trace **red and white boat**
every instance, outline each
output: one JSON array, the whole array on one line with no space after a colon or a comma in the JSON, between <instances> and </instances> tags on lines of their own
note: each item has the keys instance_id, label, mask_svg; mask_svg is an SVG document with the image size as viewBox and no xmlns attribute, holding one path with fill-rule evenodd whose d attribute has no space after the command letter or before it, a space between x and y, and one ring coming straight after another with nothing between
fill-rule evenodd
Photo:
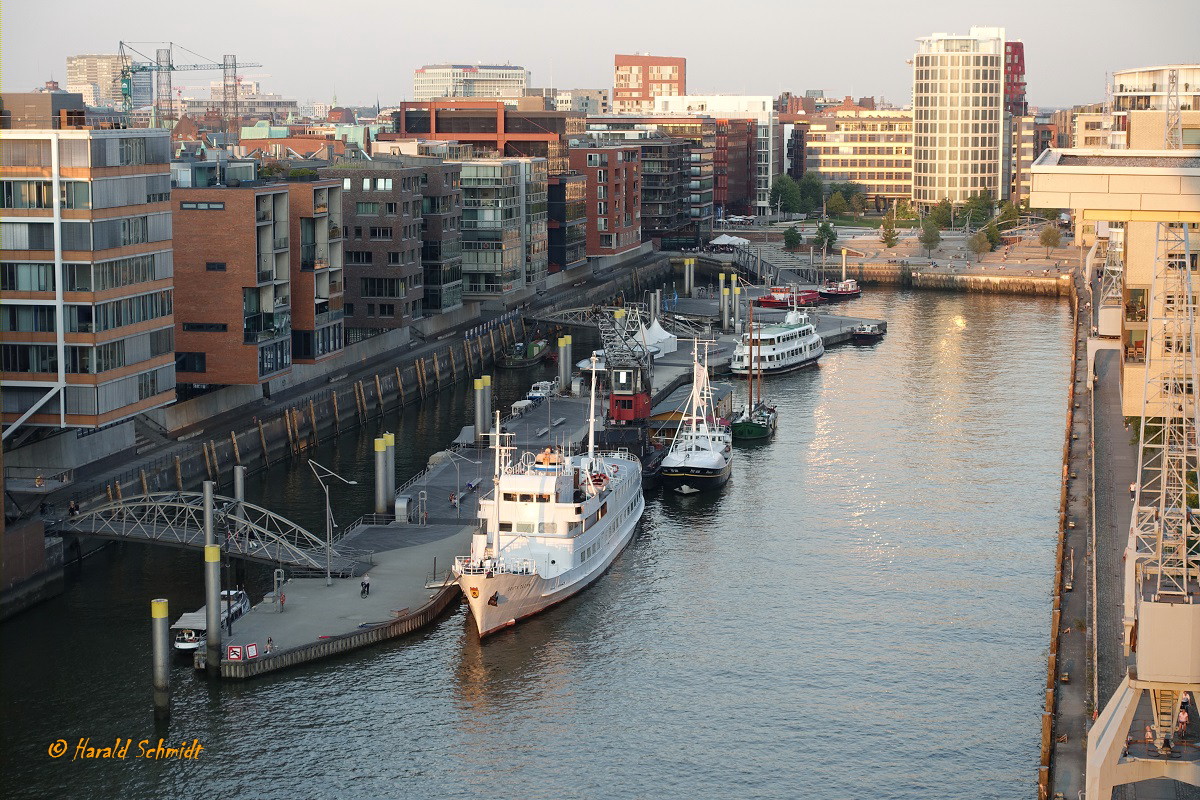
<instances>
[{"instance_id":1,"label":"red and white boat","mask_svg":"<svg viewBox=\"0 0 1200 800\"><path fill-rule=\"evenodd\" d=\"M819 296L826 301L837 301L857 298L861 296L861 290L854 278L840 281L827 281L818 291Z\"/></svg>"},{"instance_id":2,"label":"red and white boat","mask_svg":"<svg viewBox=\"0 0 1200 800\"><path fill-rule=\"evenodd\" d=\"M790 309L796 306L813 305L817 304L821 299L818 290L802 289L792 286L778 286L770 288L767 294L755 299L754 304L762 308L781 309Z\"/></svg>"}]
</instances>

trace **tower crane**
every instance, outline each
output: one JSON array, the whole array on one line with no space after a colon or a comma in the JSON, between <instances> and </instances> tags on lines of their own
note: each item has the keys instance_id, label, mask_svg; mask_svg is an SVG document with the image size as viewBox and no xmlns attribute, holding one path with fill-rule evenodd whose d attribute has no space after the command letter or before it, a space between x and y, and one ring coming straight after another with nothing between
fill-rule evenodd
<instances>
[{"instance_id":1,"label":"tower crane","mask_svg":"<svg viewBox=\"0 0 1200 800\"><path fill-rule=\"evenodd\" d=\"M221 70L223 74L222 112L227 126L236 125L239 117L238 108L239 91L237 71L239 67L261 67L260 63L238 62L235 55L224 55L221 63L213 62L189 64L175 64L173 55L174 43L168 42L166 48L157 48L153 59L122 40L119 44L119 57L121 65L121 77L122 113L128 126L133 107L133 76L138 73L152 73L155 79L154 104L160 119L175 120L171 73L179 71L202 71ZM133 55L140 56L145 61L133 61Z\"/></svg>"}]
</instances>

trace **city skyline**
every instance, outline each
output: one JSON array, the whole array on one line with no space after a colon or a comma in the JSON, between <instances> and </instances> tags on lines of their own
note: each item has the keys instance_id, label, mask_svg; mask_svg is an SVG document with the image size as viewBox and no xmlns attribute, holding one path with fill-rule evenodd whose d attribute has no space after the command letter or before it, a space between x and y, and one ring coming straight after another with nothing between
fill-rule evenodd
<instances>
[{"instance_id":1,"label":"city skyline","mask_svg":"<svg viewBox=\"0 0 1200 800\"><path fill-rule=\"evenodd\" d=\"M990 5L930 2L917 14L869 2L872 12L854 17L853 42L847 42L835 9L818 8L798 13L782 3L760 3L755 17L744 17L752 30L764 30L763 21L777 19L796 32L791 41L775 43L760 40L730 41L728 25L713 22L729 19L728 7L704 1L689 6L689 15L672 23L672 37L656 30L590 29L584 43L563 36L529 37L529 20L562 12L544 2L523 2L510 17L485 26L464 25L452 38L422 36L418 17L399 9L384 9L353 31L352 48L314 25L306 2L259 1L262 24L213 32L183 24L169 5L132 2L126 13L90 20L87 26L62 26L61 19L86 15L92 7L78 0L4 7L2 13L3 91L28 91L53 78L65 85L67 55L116 52L119 41L172 40L214 61L230 51L242 60L262 63L264 89L297 99L353 105L388 104L412 98L412 69L427 63L514 63L531 71L531 85L564 88L611 88L613 54L640 52L687 58L689 93L770 95L819 87L832 96L881 96L900 106L911 102L911 59L917 48L916 39L934 32L965 33L972 26L1005 26L1009 38L1025 41L1030 105L1054 108L1102 100L1106 71L1196 60L1186 25L1160 25L1174 12L1184 19L1188 5L1182 0L1150 1L1156 12L1122 17L1120 33L1113 30L1103 9L1116 3L1095 3L1085 18L1068 9L1018 2L1002 10ZM494 7L464 0L462 20L496 16ZM207 86L206 73L179 73L176 85ZM619 0L610 11L627 10L639 20L642 7ZM314 75L312 50L326 46L322 70ZM740 72L727 69L730 62L746 65Z\"/></svg>"}]
</instances>

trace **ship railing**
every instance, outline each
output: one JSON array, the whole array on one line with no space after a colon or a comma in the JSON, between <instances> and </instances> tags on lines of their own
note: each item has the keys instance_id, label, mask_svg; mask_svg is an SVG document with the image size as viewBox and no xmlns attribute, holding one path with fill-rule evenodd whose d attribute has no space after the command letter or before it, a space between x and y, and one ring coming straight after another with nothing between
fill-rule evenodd
<instances>
[{"instance_id":1,"label":"ship railing","mask_svg":"<svg viewBox=\"0 0 1200 800\"><path fill-rule=\"evenodd\" d=\"M486 559L480 560L458 555L455 559L455 571L459 574L480 575L497 574L530 575L536 573L536 562L531 559L519 559L508 561L501 559Z\"/></svg>"}]
</instances>

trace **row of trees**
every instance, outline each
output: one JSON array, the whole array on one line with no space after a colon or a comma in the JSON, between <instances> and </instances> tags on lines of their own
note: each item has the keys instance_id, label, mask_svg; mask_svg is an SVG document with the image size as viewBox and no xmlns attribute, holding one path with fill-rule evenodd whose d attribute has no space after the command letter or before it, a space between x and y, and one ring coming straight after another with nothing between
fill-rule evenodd
<instances>
[{"instance_id":1,"label":"row of trees","mask_svg":"<svg viewBox=\"0 0 1200 800\"><path fill-rule=\"evenodd\" d=\"M832 248L837 239L837 232L829 222L821 222L816 229L815 234L811 240L812 245L817 249ZM792 226L785 230L783 238L785 249L794 250L802 244L803 238L797 226Z\"/></svg>"}]
</instances>

